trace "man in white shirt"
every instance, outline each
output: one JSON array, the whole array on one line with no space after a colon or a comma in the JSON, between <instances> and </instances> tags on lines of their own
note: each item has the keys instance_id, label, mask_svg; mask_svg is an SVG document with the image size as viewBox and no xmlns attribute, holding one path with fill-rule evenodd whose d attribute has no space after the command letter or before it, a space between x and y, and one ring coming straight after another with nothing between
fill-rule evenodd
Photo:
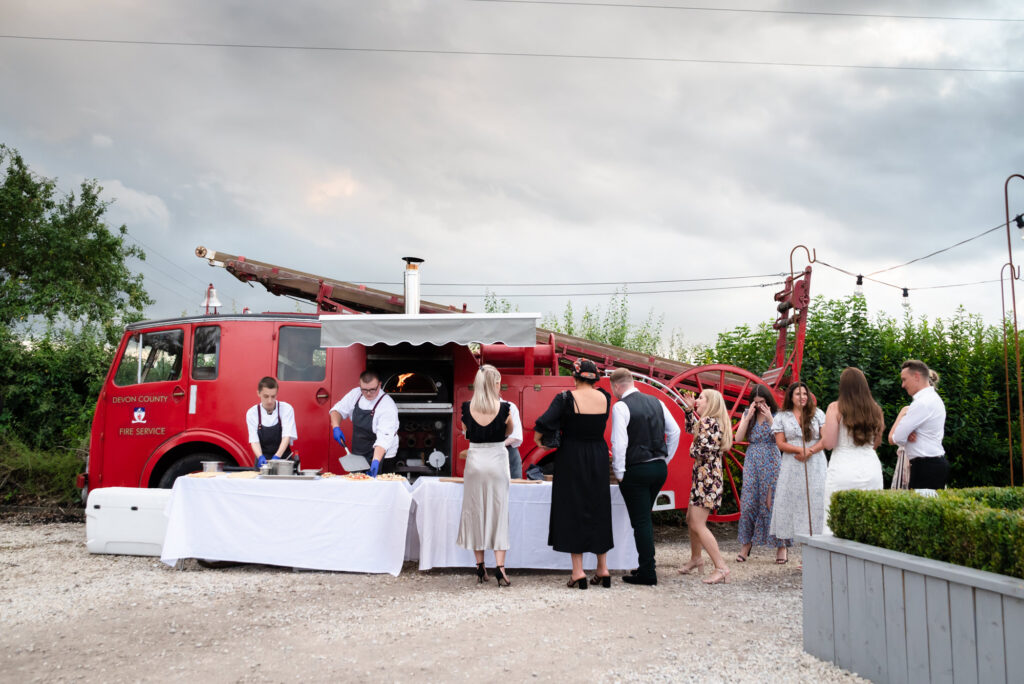
<instances>
[{"instance_id":1,"label":"man in white shirt","mask_svg":"<svg viewBox=\"0 0 1024 684\"><path fill-rule=\"evenodd\" d=\"M291 457L290 444L298 438L293 407L288 403L277 400L278 384L274 378L269 376L261 379L258 384L259 403L249 409L246 414L246 421L248 432L248 440L256 460L257 466L262 466L268 460Z\"/></svg>"},{"instance_id":2,"label":"man in white shirt","mask_svg":"<svg viewBox=\"0 0 1024 684\"><path fill-rule=\"evenodd\" d=\"M890 442L904 447L905 453L910 462L910 473L909 488L914 489L937 489L944 488L948 479L949 467L942 444L946 414L944 403L930 383L928 366L919 360L908 360L903 363L901 370L902 386L913 399L904 417L898 420L892 431Z\"/></svg>"},{"instance_id":3,"label":"man in white shirt","mask_svg":"<svg viewBox=\"0 0 1024 684\"><path fill-rule=\"evenodd\" d=\"M622 579L627 583L645 585L657 585L652 517L651 513L657 497L667 478L667 465L672 460L679 443L681 432L664 403L652 396L640 393L635 387L629 370L618 368L610 376L612 392L618 400L612 408L612 470L617 480L633 527L640 567Z\"/></svg>"},{"instance_id":4,"label":"man in white shirt","mask_svg":"<svg viewBox=\"0 0 1024 684\"><path fill-rule=\"evenodd\" d=\"M366 458L369 463L369 473L373 478L379 473L394 472L398 443L399 417L397 407L393 399L382 390L380 377L375 371L367 370L360 375L358 387L353 389L332 407L330 414L333 438L345 447L345 440L340 425L342 420L351 418L353 425L351 453Z\"/></svg>"},{"instance_id":5,"label":"man in white shirt","mask_svg":"<svg viewBox=\"0 0 1024 684\"><path fill-rule=\"evenodd\" d=\"M523 478L521 455L519 449L523 441L523 434L521 418L517 407L514 402L505 402L509 404L512 431L506 438L504 442L507 450L509 459L510 475L512 479Z\"/></svg>"}]
</instances>

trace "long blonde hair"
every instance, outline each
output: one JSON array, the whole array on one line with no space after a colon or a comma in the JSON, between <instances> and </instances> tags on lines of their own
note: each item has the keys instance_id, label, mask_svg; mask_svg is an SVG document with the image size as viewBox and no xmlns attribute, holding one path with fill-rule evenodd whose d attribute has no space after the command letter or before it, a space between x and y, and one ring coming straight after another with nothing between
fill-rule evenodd
<instances>
[{"instance_id":1,"label":"long blonde hair","mask_svg":"<svg viewBox=\"0 0 1024 684\"><path fill-rule=\"evenodd\" d=\"M717 421L722 434L720 450L722 452L730 450L732 445L732 427L724 399L719 391L711 389L706 389L701 392L701 396L705 399L706 405L702 418L710 417Z\"/></svg>"},{"instance_id":2,"label":"long blonde hair","mask_svg":"<svg viewBox=\"0 0 1024 684\"><path fill-rule=\"evenodd\" d=\"M470 409L480 414L496 414L500 408L499 388L501 376L498 370L490 364L484 364L479 369L475 377L473 385L473 394L470 404Z\"/></svg>"}]
</instances>

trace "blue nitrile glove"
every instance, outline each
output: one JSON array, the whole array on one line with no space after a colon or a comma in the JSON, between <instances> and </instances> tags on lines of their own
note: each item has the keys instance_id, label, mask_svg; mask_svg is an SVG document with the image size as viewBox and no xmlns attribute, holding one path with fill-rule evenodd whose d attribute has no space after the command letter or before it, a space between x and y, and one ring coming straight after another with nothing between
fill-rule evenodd
<instances>
[{"instance_id":1,"label":"blue nitrile glove","mask_svg":"<svg viewBox=\"0 0 1024 684\"><path fill-rule=\"evenodd\" d=\"M280 460L280 456L279 456L275 454L271 458L271 460Z\"/></svg>"},{"instance_id":2,"label":"blue nitrile glove","mask_svg":"<svg viewBox=\"0 0 1024 684\"><path fill-rule=\"evenodd\" d=\"M341 427L334 427L332 431L333 433L333 437L338 444L347 447L346 440Z\"/></svg>"},{"instance_id":3,"label":"blue nitrile glove","mask_svg":"<svg viewBox=\"0 0 1024 684\"><path fill-rule=\"evenodd\" d=\"M256 463L256 467L261 467L265 465L267 461L266 457L264 455L260 455Z\"/></svg>"},{"instance_id":4,"label":"blue nitrile glove","mask_svg":"<svg viewBox=\"0 0 1024 684\"><path fill-rule=\"evenodd\" d=\"M380 460L373 460L370 466L370 470L369 471L370 477L374 478L377 476L380 466Z\"/></svg>"}]
</instances>

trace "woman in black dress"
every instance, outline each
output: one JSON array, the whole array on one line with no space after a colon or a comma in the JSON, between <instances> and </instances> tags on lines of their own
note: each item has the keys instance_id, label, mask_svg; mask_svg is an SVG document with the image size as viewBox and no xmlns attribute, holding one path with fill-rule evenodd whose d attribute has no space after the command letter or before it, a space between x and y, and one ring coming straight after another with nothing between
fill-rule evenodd
<instances>
[{"instance_id":1,"label":"woman in black dress","mask_svg":"<svg viewBox=\"0 0 1024 684\"><path fill-rule=\"evenodd\" d=\"M568 587L586 589L588 582L583 566L583 553L597 554L597 580L604 587L611 587L606 554L613 546L609 464L609 450L604 435L610 407L610 395L594 386L598 379L598 372L594 362L578 359L574 365L575 390L560 393L537 421L535 441L540 444L542 435L561 433L560 445L555 456L548 544L558 551L572 554L572 574Z\"/></svg>"}]
</instances>

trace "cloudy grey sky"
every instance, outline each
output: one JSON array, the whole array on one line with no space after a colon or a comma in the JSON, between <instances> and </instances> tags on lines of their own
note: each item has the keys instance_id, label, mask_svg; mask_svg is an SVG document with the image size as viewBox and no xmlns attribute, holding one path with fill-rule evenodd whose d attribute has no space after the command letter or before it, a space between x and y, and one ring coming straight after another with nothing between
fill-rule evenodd
<instances>
[{"instance_id":1,"label":"cloudy grey sky","mask_svg":"<svg viewBox=\"0 0 1024 684\"><path fill-rule=\"evenodd\" d=\"M646 294L642 291L770 283L778 278L648 284L643 281L777 274L788 270L791 248L804 243L831 265L864 274L905 262L983 232L1004 222L1003 183L1011 173L1024 172L1024 56L1024 12L1014 2L792 2L765 0L644 1L644 7L439 0L296 1L134 0L1 0L0 25L0 141L19 150L33 169L71 189L84 178L97 178L114 204L111 213L151 255L140 267L154 300L153 318L198 311L205 283L213 282L228 310L310 310L244 285L192 255L197 245L355 282L401 282L402 255L423 257L424 298L481 310L483 289L436 283L485 283L526 311L560 313L571 294L574 307L607 305L612 286L511 287L509 283L628 282L636 318L652 309L690 342L711 342L718 332L773 317L772 288ZM997 279L1008 254L1002 229L935 257L876 277L902 287L919 288ZM998 282L946 289L910 289L914 314L946 317L961 304L995 323L1000 311ZM995 18L988 21L651 8L652 4L715 8ZM837 298L851 293L854 279L817 265L811 292ZM866 292L871 310L902 316L900 291L868 282ZM1010 185L1011 213L1024 212L1024 180ZM91 42L26 39L20 37L106 40Z\"/></svg>"}]
</instances>

